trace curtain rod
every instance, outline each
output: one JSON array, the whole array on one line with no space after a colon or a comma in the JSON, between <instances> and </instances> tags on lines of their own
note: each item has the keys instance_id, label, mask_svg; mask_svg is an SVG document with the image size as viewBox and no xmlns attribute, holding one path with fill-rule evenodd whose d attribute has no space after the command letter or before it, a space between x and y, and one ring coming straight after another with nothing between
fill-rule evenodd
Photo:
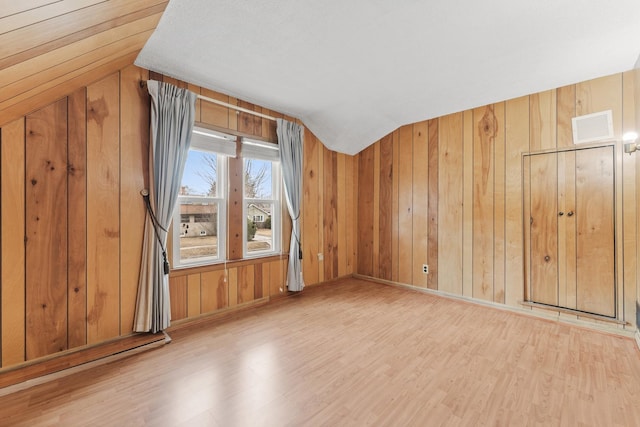
<instances>
[{"instance_id":1,"label":"curtain rod","mask_svg":"<svg viewBox=\"0 0 640 427\"><path fill-rule=\"evenodd\" d=\"M275 117L264 114L257 112L235 105L221 101L208 97L196 93L198 99L199 99L222 106L253 115L266 119L273 121L277 121ZM146 89L147 85L147 82L141 79L139 83L141 88Z\"/></svg>"}]
</instances>

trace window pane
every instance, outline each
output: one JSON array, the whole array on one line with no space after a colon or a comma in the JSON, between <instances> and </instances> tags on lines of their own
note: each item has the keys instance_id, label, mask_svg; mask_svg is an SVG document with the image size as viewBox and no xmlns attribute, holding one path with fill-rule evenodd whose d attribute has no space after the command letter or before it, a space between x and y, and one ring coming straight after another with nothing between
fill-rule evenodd
<instances>
[{"instance_id":1,"label":"window pane","mask_svg":"<svg viewBox=\"0 0 640 427\"><path fill-rule=\"evenodd\" d=\"M214 153L199 151L190 149L188 155L181 184L180 195L201 196L219 197L218 190L219 183L218 174L218 163L217 155Z\"/></svg>"},{"instance_id":2,"label":"window pane","mask_svg":"<svg viewBox=\"0 0 640 427\"><path fill-rule=\"evenodd\" d=\"M218 207L217 203L198 203L180 202L180 261L196 261L202 258L217 257L218 253Z\"/></svg>"},{"instance_id":3,"label":"window pane","mask_svg":"<svg viewBox=\"0 0 640 427\"><path fill-rule=\"evenodd\" d=\"M249 203L246 208L247 216L247 254L263 251L273 251L273 240L271 222L271 214L273 211L273 203ZM254 221L254 219L261 219L261 221Z\"/></svg>"},{"instance_id":4,"label":"window pane","mask_svg":"<svg viewBox=\"0 0 640 427\"><path fill-rule=\"evenodd\" d=\"M254 198L269 199L273 198L272 179L272 162L258 159L245 159L245 198Z\"/></svg>"}]
</instances>

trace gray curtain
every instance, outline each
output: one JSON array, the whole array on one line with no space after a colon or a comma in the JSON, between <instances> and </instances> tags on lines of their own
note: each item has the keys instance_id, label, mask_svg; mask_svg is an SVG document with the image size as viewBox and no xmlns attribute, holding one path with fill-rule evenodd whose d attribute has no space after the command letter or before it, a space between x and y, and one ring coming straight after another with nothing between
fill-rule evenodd
<instances>
[{"instance_id":1,"label":"gray curtain","mask_svg":"<svg viewBox=\"0 0 640 427\"><path fill-rule=\"evenodd\" d=\"M190 145L195 116L195 106L196 94L169 84L150 80L147 85L151 100L151 129L149 155L149 171L150 177L149 204L157 220L156 225L147 211L144 233L144 240L134 324L134 331L139 332L156 332L166 329L170 324L170 308L168 276L165 272L165 258L163 254L166 244L168 228L171 222Z\"/></svg>"},{"instance_id":2,"label":"gray curtain","mask_svg":"<svg viewBox=\"0 0 640 427\"><path fill-rule=\"evenodd\" d=\"M287 277L287 286L289 291L302 291L304 284L302 272L302 259L300 225L300 211L302 195L303 157L303 128L297 124L281 119L277 119L277 133L286 200L289 213L292 219L292 230Z\"/></svg>"}]
</instances>

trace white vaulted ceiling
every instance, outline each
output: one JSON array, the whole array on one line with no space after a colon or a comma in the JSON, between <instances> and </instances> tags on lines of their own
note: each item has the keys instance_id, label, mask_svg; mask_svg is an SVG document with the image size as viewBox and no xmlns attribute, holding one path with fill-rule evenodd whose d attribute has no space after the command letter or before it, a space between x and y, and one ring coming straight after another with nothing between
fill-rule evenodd
<instances>
[{"instance_id":1,"label":"white vaulted ceiling","mask_svg":"<svg viewBox=\"0 0 640 427\"><path fill-rule=\"evenodd\" d=\"M640 1L550 0L527 1L509 0L294 0L171 0L157 28L135 62L139 66L237 97L298 118L329 148L349 154L355 154L399 126L515 97L632 69L640 55Z\"/></svg>"}]
</instances>

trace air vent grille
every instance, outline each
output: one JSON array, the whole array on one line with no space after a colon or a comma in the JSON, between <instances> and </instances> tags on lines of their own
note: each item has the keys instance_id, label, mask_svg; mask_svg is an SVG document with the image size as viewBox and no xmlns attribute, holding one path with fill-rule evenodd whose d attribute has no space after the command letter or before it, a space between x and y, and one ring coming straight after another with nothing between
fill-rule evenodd
<instances>
[{"instance_id":1,"label":"air vent grille","mask_svg":"<svg viewBox=\"0 0 640 427\"><path fill-rule=\"evenodd\" d=\"M613 139L614 137L612 117L612 111L610 110L599 112L572 118L573 140L574 144L593 142Z\"/></svg>"}]
</instances>

